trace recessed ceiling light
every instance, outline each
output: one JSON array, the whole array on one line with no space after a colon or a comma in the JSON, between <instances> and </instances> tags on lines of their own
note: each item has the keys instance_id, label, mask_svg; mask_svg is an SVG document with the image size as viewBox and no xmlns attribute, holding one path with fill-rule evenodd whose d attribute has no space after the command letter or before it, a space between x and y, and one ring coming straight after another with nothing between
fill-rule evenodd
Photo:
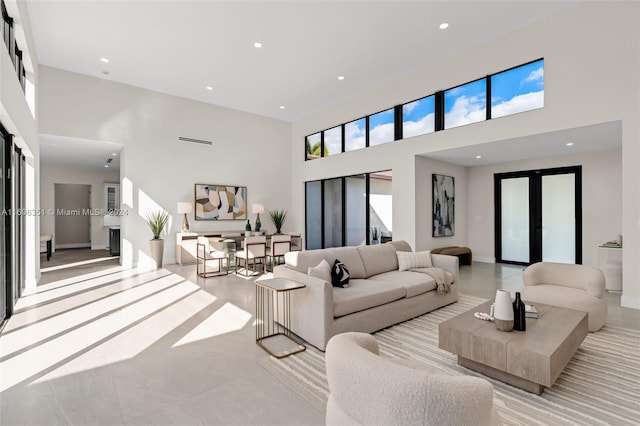
<instances>
[{"instance_id":1,"label":"recessed ceiling light","mask_svg":"<svg viewBox=\"0 0 640 426\"><path fill-rule=\"evenodd\" d=\"M476 157L476 159L480 159L483 157L480 155L476 155L475 159Z\"/></svg>"},{"instance_id":2,"label":"recessed ceiling light","mask_svg":"<svg viewBox=\"0 0 640 426\"><path fill-rule=\"evenodd\" d=\"M445 22L443 24L442 22L439 26L440 29L447 29L449 26L449 24Z\"/></svg>"},{"instance_id":3,"label":"recessed ceiling light","mask_svg":"<svg viewBox=\"0 0 640 426\"><path fill-rule=\"evenodd\" d=\"M115 153L112 153L113 156L117 156L117 153L113 152Z\"/></svg>"},{"instance_id":4,"label":"recessed ceiling light","mask_svg":"<svg viewBox=\"0 0 640 426\"><path fill-rule=\"evenodd\" d=\"M285 109L285 106L281 106L278 108L282 109Z\"/></svg>"},{"instance_id":5,"label":"recessed ceiling light","mask_svg":"<svg viewBox=\"0 0 640 426\"><path fill-rule=\"evenodd\" d=\"M107 168L110 166L107 164L105 164L104 167Z\"/></svg>"},{"instance_id":6,"label":"recessed ceiling light","mask_svg":"<svg viewBox=\"0 0 640 426\"><path fill-rule=\"evenodd\" d=\"M213 87L211 86L206 86L206 89L210 91L214 90L213 89Z\"/></svg>"},{"instance_id":7,"label":"recessed ceiling light","mask_svg":"<svg viewBox=\"0 0 640 426\"><path fill-rule=\"evenodd\" d=\"M259 48L263 47L263 44L260 42L256 42L253 44L255 48Z\"/></svg>"},{"instance_id":8,"label":"recessed ceiling light","mask_svg":"<svg viewBox=\"0 0 640 426\"><path fill-rule=\"evenodd\" d=\"M104 63L108 63L111 61L107 58L102 57L101 59L100 57L100 61Z\"/></svg>"},{"instance_id":9,"label":"recessed ceiling light","mask_svg":"<svg viewBox=\"0 0 640 426\"><path fill-rule=\"evenodd\" d=\"M340 80L344 80L345 78L345 77L341 75L342 76L338 76L337 79Z\"/></svg>"},{"instance_id":10,"label":"recessed ceiling light","mask_svg":"<svg viewBox=\"0 0 640 426\"><path fill-rule=\"evenodd\" d=\"M574 143L572 142L568 142L570 143L566 143L566 146L574 146Z\"/></svg>"}]
</instances>

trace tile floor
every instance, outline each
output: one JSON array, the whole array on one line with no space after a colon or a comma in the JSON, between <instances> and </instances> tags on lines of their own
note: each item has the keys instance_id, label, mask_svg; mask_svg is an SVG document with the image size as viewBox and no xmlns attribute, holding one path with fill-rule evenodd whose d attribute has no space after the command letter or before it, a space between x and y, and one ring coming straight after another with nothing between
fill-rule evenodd
<instances>
[{"instance_id":1,"label":"tile floor","mask_svg":"<svg viewBox=\"0 0 640 426\"><path fill-rule=\"evenodd\" d=\"M23 297L0 339L0 425L221 425L324 425L323 415L260 367L256 361L267 356L254 342L254 310L255 296L253 280L238 276L203 279L195 276L195 266L170 265L155 271L124 270L109 263L82 267L79 275L63 269L45 273L36 294ZM517 289L521 287L521 267L475 263L461 268L460 288L462 292L488 298L493 296L497 288ZM611 322L640 329L640 312L619 307L619 295L609 295Z\"/></svg>"}]
</instances>

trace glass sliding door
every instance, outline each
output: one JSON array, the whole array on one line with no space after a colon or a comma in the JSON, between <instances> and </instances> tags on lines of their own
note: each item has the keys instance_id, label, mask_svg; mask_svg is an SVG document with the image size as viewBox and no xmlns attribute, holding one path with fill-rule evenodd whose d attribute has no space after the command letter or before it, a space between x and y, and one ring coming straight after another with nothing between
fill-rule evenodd
<instances>
[{"instance_id":1,"label":"glass sliding door","mask_svg":"<svg viewBox=\"0 0 640 426\"><path fill-rule=\"evenodd\" d=\"M575 263L576 220L575 203L575 173L542 176L542 261L548 262L569 263Z\"/></svg>"},{"instance_id":2,"label":"glass sliding door","mask_svg":"<svg viewBox=\"0 0 640 426\"><path fill-rule=\"evenodd\" d=\"M371 227L376 227L380 230L382 243L392 239L392 227L393 209L392 202L393 198L392 193L392 170L370 174L369 197L369 217Z\"/></svg>"},{"instance_id":3,"label":"glass sliding door","mask_svg":"<svg viewBox=\"0 0 640 426\"><path fill-rule=\"evenodd\" d=\"M306 182L306 199L305 203L306 215L306 230L305 234L306 245L306 249L318 249L322 248L322 242L323 238L322 229L322 181L312 181L310 182Z\"/></svg>"},{"instance_id":4,"label":"glass sliding door","mask_svg":"<svg viewBox=\"0 0 640 426\"><path fill-rule=\"evenodd\" d=\"M324 181L324 206L323 210L324 228L324 248L333 247L338 247L343 246L343 178L337 178Z\"/></svg>"},{"instance_id":5,"label":"glass sliding door","mask_svg":"<svg viewBox=\"0 0 640 426\"><path fill-rule=\"evenodd\" d=\"M8 303L9 286L7 265L10 265L8 246L9 237L7 232L10 218L7 214L0 216L0 313L0 324L7 318L8 312L7 307ZM8 174L8 167L10 163L6 157L8 149L8 136L0 125L0 211L5 212L11 207L7 203L7 189L8 184L6 178Z\"/></svg>"},{"instance_id":6,"label":"glass sliding door","mask_svg":"<svg viewBox=\"0 0 640 426\"><path fill-rule=\"evenodd\" d=\"M354 246L366 244L367 235L366 204L366 176L364 175L345 177L345 209L346 241L345 245L350 246Z\"/></svg>"},{"instance_id":7,"label":"glass sliding door","mask_svg":"<svg viewBox=\"0 0 640 426\"><path fill-rule=\"evenodd\" d=\"M503 179L501 183L501 200L500 198L502 216L501 231L502 260L505 261L529 263L529 253L530 243L529 236L530 232L529 211L529 177L518 178Z\"/></svg>"}]
</instances>

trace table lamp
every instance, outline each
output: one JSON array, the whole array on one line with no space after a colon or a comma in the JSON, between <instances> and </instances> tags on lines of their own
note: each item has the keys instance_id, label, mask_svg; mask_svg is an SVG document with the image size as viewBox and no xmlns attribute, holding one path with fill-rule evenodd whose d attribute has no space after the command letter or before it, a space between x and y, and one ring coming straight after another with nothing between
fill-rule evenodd
<instances>
[{"instance_id":1,"label":"table lamp","mask_svg":"<svg viewBox=\"0 0 640 426\"><path fill-rule=\"evenodd\" d=\"M263 204L255 203L257 204L252 204L252 213L256 214L255 231L259 232L261 227L261 223L259 213L264 213L264 209L265 209Z\"/></svg>"},{"instance_id":2,"label":"table lamp","mask_svg":"<svg viewBox=\"0 0 640 426\"><path fill-rule=\"evenodd\" d=\"M179 215L180 213L184 214L184 217L182 225L182 232L184 233L189 232L189 224L187 216L187 214L192 212L193 208L192 203L188 202L178 202L177 204L177 208Z\"/></svg>"}]
</instances>

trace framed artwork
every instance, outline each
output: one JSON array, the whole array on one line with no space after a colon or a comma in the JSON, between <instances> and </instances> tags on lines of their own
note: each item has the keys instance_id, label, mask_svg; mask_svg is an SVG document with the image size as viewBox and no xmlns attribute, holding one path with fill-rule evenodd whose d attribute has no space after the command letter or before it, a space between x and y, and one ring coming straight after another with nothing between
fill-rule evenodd
<instances>
[{"instance_id":1,"label":"framed artwork","mask_svg":"<svg viewBox=\"0 0 640 426\"><path fill-rule=\"evenodd\" d=\"M432 174L433 206L433 226L432 237L446 237L455 235L455 186L454 177L437 174Z\"/></svg>"},{"instance_id":2,"label":"framed artwork","mask_svg":"<svg viewBox=\"0 0 640 426\"><path fill-rule=\"evenodd\" d=\"M195 184L195 220L247 220L247 188L242 186L236 186L209 184Z\"/></svg>"}]
</instances>

